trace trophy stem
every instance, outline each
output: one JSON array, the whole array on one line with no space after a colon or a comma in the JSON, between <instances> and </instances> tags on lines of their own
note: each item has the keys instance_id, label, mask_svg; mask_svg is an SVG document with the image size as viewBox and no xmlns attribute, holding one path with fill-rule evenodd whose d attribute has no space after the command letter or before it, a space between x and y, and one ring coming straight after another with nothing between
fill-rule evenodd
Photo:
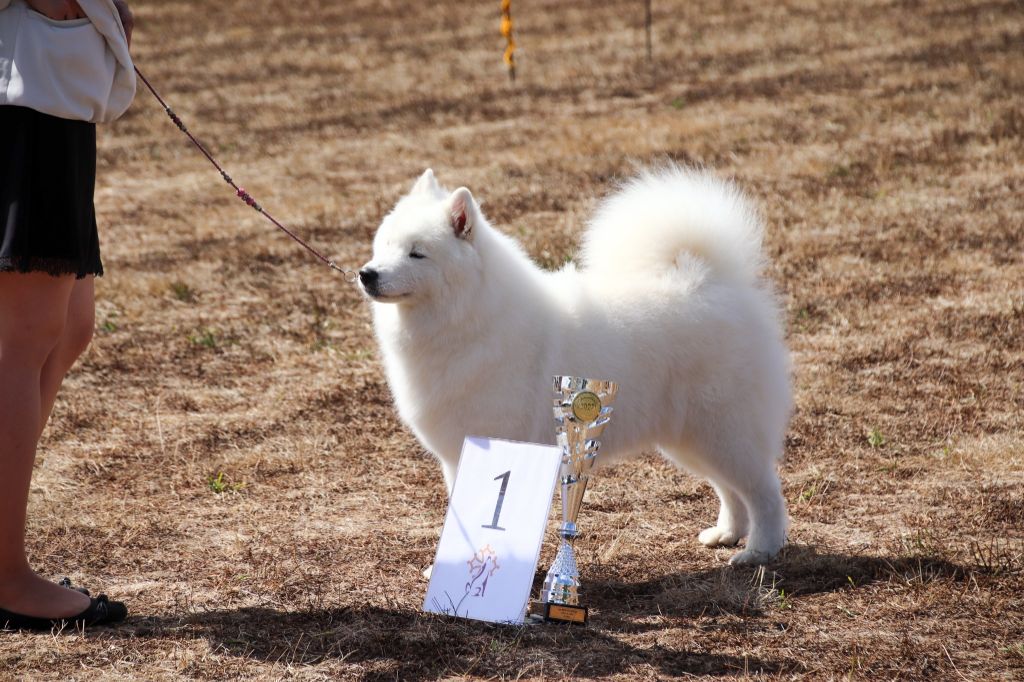
<instances>
[{"instance_id":1,"label":"trophy stem","mask_svg":"<svg viewBox=\"0 0 1024 682\"><path fill-rule=\"evenodd\" d=\"M551 567L547 574L542 591L542 601L551 604L557 604L567 606L579 606L579 572L573 547L570 540L563 538Z\"/></svg>"}]
</instances>

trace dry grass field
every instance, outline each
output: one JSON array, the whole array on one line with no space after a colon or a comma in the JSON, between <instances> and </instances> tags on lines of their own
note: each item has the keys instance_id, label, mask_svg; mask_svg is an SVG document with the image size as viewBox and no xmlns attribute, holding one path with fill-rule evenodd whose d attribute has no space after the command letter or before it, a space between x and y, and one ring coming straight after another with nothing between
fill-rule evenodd
<instances>
[{"instance_id":1,"label":"dry grass field","mask_svg":"<svg viewBox=\"0 0 1024 682\"><path fill-rule=\"evenodd\" d=\"M797 398L781 472L791 517L790 545L764 573L727 567L729 552L702 549L695 538L718 510L711 488L653 456L601 471L589 490L579 546L593 622L588 629L498 627L425 615L419 611L446 503L439 468L395 417L362 295L240 203L143 90L126 118L101 130L97 201L107 274L98 283L97 338L67 381L39 454L30 510L30 549L36 567L128 601L132 614L125 626L60 636L0 633L0 678L49 679L671 679L675 678L997 680L1024 679L1024 8L1018 0L788 0L784 2L654 0L654 63L646 62L642 0L514 1L519 72L513 85L503 71L498 2L135 1L137 63L193 129L267 209L351 268L367 261L376 224L426 166L450 186L469 185L495 224L520 238L537 261L554 268L570 258L594 201L640 164L668 160L709 165L754 195L767 218L770 271L784 305Z\"/></svg>"}]
</instances>

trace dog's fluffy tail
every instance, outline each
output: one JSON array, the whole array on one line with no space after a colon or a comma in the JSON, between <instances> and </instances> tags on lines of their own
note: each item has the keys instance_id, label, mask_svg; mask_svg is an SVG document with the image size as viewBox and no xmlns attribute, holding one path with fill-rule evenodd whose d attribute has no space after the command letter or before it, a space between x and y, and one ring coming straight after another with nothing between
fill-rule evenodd
<instances>
[{"instance_id":1,"label":"dog's fluffy tail","mask_svg":"<svg viewBox=\"0 0 1024 682\"><path fill-rule=\"evenodd\" d=\"M585 271L609 277L641 277L671 273L692 264L695 259L717 275L733 280L753 283L762 268L761 246L763 229L757 212L736 187L705 172L673 165L642 173L601 204L584 238L581 251L582 266Z\"/></svg>"}]
</instances>

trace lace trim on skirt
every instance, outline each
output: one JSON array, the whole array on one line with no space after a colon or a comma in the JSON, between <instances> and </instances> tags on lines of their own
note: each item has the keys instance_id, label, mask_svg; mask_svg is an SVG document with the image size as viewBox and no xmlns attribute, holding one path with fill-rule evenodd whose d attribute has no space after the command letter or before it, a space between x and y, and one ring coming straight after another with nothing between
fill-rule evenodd
<instances>
[{"instance_id":1,"label":"lace trim on skirt","mask_svg":"<svg viewBox=\"0 0 1024 682\"><path fill-rule=\"evenodd\" d=\"M87 267L82 268L79 262L70 259L27 257L0 257L0 272L15 272L19 273L42 272L56 277L73 274L78 280L90 275L103 276L102 266Z\"/></svg>"}]
</instances>

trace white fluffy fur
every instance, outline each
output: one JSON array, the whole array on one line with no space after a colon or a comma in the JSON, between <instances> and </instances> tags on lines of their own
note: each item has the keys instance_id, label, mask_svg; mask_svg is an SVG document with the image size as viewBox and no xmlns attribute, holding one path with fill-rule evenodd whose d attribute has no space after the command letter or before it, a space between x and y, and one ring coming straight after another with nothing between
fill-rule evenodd
<instances>
[{"instance_id":1,"label":"white fluffy fur","mask_svg":"<svg viewBox=\"0 0 1024 682\"><path fill-rule=\"evenodd\" d=\"M467 188L445 192L428 169L383 222L375 238L373 258L363 269L364 290L372 297L375 326L398 411L426 448L440 458L446 483L451 486L464 437L471 434L551 444L554 433L550 407L551 375L566 374L617 380L620 385L613 418L602 438L601 464L653 449L712 484L722 502L717 524L699 533L703 545L732 545L747 535L747 547L731 561L760 564L775 555L784 544L787 518L776 469L791 408L789 364L774 296L760 280L762 229L757 215L737 189L705 173L672 166L640 175L601 205L583 240L580 269L568 265L558 272L541 271L514 240L490 227Z\"/></svg>"}]
</instances>

